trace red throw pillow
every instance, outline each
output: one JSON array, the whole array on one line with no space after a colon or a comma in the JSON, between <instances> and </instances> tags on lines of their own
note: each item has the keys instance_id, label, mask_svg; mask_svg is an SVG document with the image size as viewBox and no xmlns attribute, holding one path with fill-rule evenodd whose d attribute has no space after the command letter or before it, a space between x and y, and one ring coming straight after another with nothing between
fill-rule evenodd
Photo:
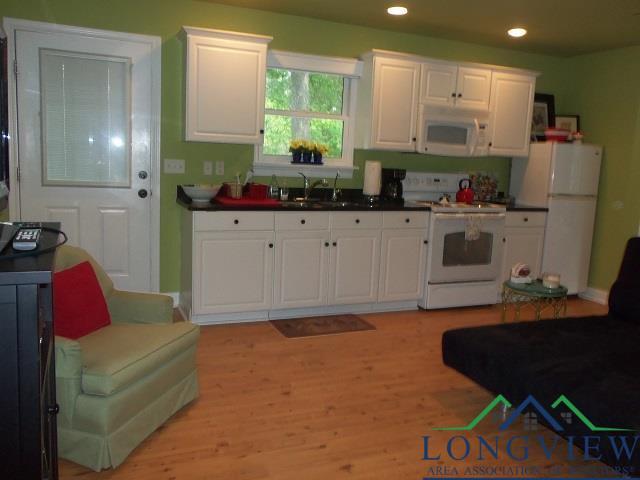
<instances>
[{"instance_id":1,"label":"red throw pillow","mask_svg":"<svg viewBox=\"0 0 640 480\"><path fill-rule=\"evenodd\" d=\"M92 266L86 261L72 267L54 274L53 282L54 328L54 334L72 339L77 339L110 324L111 322L110 315L101 289Z\"/></svg>"}]
</instances>

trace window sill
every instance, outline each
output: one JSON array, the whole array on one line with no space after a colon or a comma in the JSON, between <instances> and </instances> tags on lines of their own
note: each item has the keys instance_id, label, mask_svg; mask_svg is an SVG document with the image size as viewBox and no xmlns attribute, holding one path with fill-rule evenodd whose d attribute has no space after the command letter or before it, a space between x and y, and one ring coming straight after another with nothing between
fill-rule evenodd
<instances>
[{"instance_id":1,"label":"window sill","mask_svg":"<svg viewBox=\"0 0 640 480\"><path fill-rule=\"evenodd\" d=\"M253 169L255 176L269 176L274 175L282 177L297 177L298 173L302 173L308 177L313 178L319 178L332 177L339 173L341 178L349 179L353 177L353 171L359 167L350 166L332 165L292 164L261 162L254 162Z\"/></svg>"}]
</instances>

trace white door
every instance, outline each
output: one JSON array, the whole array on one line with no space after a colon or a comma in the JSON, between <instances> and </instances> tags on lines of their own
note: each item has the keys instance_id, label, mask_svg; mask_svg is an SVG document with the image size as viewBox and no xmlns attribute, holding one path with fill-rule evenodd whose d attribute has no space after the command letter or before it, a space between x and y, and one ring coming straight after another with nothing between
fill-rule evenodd
<instances>
[{"instance_id":1,"label":"white door","mask_svg":"<svg viewBox=\"0 0 640 480\"><path fill-rule=\"evenodd\" d=\"M397 230L382 230L380 279L378 301L392 301L417 300L423 293L426 254L425 233L423 229L401 229Z\"/></svg>"},{"instance_id":2,"label":"white door","mask_svg":"<svg viewBox=\"0 0 640 480\"><path fill-rule=\"evenodd\" d=\"M566 197L556 198L552 197L549 202L549 207L544 244L542 268L544 272L556 272L561 274L561 284L567 287L569 295L584 292L587 288L596 206L596 199L592 197Z\"/></svg>"},{"instance_id":3,"label":"white door","mask_svg":"<svg viewBox=\"0 0 640 480\"><path fill-rule=\"evenodd\" d=\"M326 305L327 301L328 272L329 266L330 238L329 231L301 231L278 232L276 238L274 287L274 308L296 308Z\"/></svg>"},{"instance_id":4,"label":"white door","mask_svg":"<svg viewBox=\"0 0 640 480\"><path fill-rule=\"evenodd\" d=\"M444 106L450 106L455 103L456 93L456 81L458 68L457 65L434 63L426 63L422 65L421 76L421 93L420 102L426 104Z\"/></svg>"},{"instance_id":5,"label":"white door","mask_svg":"<svg viewBox=\"0 0 640 480\"><path fill-rule=\"evenodd\" d=\"M272 304L274 232L270 231L250 231L246 232L195 233L194 240L193 270L194 274L194 314L209 314L268 310Z\"/></svg>"},{"instance_id":6,"label":"white door","mask_svg":"<svg viewBox=\"0 0 640 480\"><path fill-rule=\"evenodd\" d=\"M419 65L414 62L396 59L376 57L374 61L374 87L372 113L372 136L369 148L406 151L414 151L416 140L417 102L419 83Z\"/></svg>"},{"instance_id":7,"label":"white door","mask_svg":"<svg viewBox=\"0 0 640 480\"><path fill-rule=\"evenodd\" d=\"M553 142L553 150L549 194L572 195L597 195L598 191L601 162L601 147L593 145L587 145L561 144Z\"/></svg>"},{"instance_id":8,"label":"white door","mask_svg":"<svg viewBox=\"0 0 640 480\"><path fill-rule=\"evenodd\" d=\"M529 152L529 143L531 132L531 123L535 86L535 77L501 72L495 72L492 77L491 98L490 137L490 155L513 156L527 156Z\"/></svg>"},{"instance_id":9,"label":"white door","mask_svg":"<svg viewBox=\"0 0 640 480\"><path fill-rule=\"evenodd\" d=\"M470 109L488 111L491 87L491 70L465 67L460 67L458 71L457 84L457 93L456 104L458 107Z\"/></svg>"},{"instance_id":10,"label":"white door","mask_svg":"<svg viewBox=\"0 0 640 480\"><path fill-rule=\"evenodd\" d=\"M112 39L100 35L113 33L82 34L73 29L50 32L38 32L15 29L15 50L18 69L17 82L20 218L26 221L60 221L71 243L89 251L104 268L119 289L148 290L158 287L152 279L152 243L158 240L151 237L151 195L152 177L152 155L158 154L155 150L157 113L154 109L154 93L157 87L156 57L160 39L114 33Z\"/></svg>"},{"instance_id":11,"label":"white door","mask_svg":"<svg viewBox=\"0 0 640 480\"><path fill-rule=\"evenodd\" d=\"M377 299L380 256L380 229L365 229L363 230L335 230L331 232L332 242L329 304L335 304L375 303Z\"/></svg>"}]
</instances>

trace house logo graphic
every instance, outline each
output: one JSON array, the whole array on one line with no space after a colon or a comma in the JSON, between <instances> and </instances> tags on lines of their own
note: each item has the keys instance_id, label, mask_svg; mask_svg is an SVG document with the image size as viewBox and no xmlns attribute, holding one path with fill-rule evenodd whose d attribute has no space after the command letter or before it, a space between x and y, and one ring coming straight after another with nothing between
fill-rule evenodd
<instances>
[{"instance_id":1,"label":"house logo graphic","mask_svg":"<svg viewBox=\"0 0 640 480\"><path fill-rule=\"evenodd\" d=\"M537 430L538 419L542 418L554 431L561 432L565 430L564 426L549 413L534 396L530 395L506 417L499 427L499 431L505 431L523 414L525 430ZM597 426L564 395L560 395L551 405L551 409L557 410L561 405L567 410L560 413L560 418L567 424L573 424L576 418L580 421L592 432L629 432L634 430L625 428ZM437 427L432 430L449 431L471 431L486 417L498 407L506 409L514 407L503 395L497 395L470 423L464 426L450 427Z\"/></svg>"}]
</instances>

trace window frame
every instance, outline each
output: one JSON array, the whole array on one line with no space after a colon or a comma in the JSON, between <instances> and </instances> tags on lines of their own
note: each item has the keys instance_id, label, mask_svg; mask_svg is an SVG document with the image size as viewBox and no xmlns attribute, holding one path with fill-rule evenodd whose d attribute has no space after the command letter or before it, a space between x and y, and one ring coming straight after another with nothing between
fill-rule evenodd
<instances>
[{"instance_id":1,"label":"window frame","mask_svg":"<svg viewBox=\"0 0 640 480\"><path fill-rule=\"evenodd\" d=\"M342 158L326 158L323 166L316 166L309 164L291 164L291 155L264 155L262 144L258 144L254 150L254 174L262 176L275 174L282 176L297 176L299 171L310 177L324 177L339 172L342 178L351 178L354 170L353 161L355 141L355 120L356 114L358 81L362 74L362 64L360 60L336 57L320 56L273 50L269 50L267 57L266 69L273 68L302 71L314 73L338 75L343 77L343 90L342 115L337 115L296 111L294 115L288 110L264 109L264 114L292 116L303 118L325 118L343 121Z\"/></svg>"}]
</instances>

